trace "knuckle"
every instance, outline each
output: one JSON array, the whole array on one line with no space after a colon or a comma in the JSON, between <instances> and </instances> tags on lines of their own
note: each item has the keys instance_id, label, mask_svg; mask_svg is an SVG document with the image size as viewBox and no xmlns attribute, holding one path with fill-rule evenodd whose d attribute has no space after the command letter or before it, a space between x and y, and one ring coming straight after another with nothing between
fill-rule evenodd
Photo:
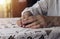
<instances>
[{"instance_id":1,"label":"knuckle","mask_svg":"<svg viewBox=\"0 0 60 39\"><path fill-rule=\"evenodd\" d=\"M26 19L22 19L22 22L28 21Z\"/></svg>"},{"instance_id":2,"label":"knuckle","mask_svg":"<svg viewBox=\"0 0 60 39\"><path fill-rule=\"evenodd\" d=\"M33 22L32 25L37 25L37 22Z\"/></svg>"},{"instance_id":3,"label":"knuckle","mask_svg":"<svg viewBox=\"0 0 60 39\"><path fill-rule=\"evenodd\" d=\"M22 13L22 15L29 16L33 15L30 13L32 12L27 11L27 12Z\"/></svg>"}]
</instances>

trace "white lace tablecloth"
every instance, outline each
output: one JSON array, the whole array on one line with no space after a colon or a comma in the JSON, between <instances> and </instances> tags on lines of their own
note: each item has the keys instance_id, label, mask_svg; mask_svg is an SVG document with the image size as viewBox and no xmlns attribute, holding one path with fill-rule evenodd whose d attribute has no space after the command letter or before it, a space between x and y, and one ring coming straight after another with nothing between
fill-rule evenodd
<instances>
[{"instance_id":1,"label":"white lace tablecloth","mask_svg":"<svg viewBox=\"0 0 60 39\"><path fill-rule=\"evenodd\" d=\"M60 39L60 27L45 28L35 29L22 28L17 26L16 21L20 19L18 18L0 18L0 39Z\"/></svg>"}]
</instances>

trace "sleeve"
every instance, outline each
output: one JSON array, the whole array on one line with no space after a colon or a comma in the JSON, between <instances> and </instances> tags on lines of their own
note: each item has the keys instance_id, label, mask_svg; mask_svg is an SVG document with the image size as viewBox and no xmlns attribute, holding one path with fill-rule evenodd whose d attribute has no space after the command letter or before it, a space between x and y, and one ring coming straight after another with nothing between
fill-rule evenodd
<instances>
[{"instance_id":1,"label":"sleeve","mask_svg":"<svg viewBox=\"0 0 60 39\"><path fill-rule=\"evenodd\" d=\"M36 15L40 14L41 15L47 13L47 9L48 9L47 5L47 1L45 0L39 0L41 1L37 1L37 3L35 3L32 7L28 7L23 10L22 14L23 16L24 12L29 11L32 13L30 14Z\"/></svg>"}]
</instances>

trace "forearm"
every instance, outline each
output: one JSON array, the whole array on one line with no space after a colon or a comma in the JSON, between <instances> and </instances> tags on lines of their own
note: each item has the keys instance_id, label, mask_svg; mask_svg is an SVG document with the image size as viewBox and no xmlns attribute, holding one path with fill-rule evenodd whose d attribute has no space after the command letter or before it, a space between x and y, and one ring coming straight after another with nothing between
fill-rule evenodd
<instances>
[{"instance_id":1,"label":"forearm","mask_svg":"<svg viewBox=\"0 0 60 39\"><path fill-rule=\"evenodd\" d=\"M60 17L58 16L44 16L45 20L46 21L48 26L60 26Z\"/></svg>"}]
</instances>

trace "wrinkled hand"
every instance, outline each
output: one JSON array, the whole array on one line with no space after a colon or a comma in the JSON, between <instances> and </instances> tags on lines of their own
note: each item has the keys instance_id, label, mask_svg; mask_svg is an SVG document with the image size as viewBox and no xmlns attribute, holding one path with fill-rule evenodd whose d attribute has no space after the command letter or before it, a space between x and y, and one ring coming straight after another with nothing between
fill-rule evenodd
<instances>
[{"instance_id":1,"label":"wrinkled hand","mask_svg":"<svg viewBox=\"0 0 60 39\"><path fill-rule=\"evenodd\" d=\"M34 29L46 27L47 24L46 23L43 17L39 15L33 16L29 16L28 14L24 14L21 19L22 20L17 21L17 24L21 27L26 28L30 28Z\"/></svg>"}]
</instances>

